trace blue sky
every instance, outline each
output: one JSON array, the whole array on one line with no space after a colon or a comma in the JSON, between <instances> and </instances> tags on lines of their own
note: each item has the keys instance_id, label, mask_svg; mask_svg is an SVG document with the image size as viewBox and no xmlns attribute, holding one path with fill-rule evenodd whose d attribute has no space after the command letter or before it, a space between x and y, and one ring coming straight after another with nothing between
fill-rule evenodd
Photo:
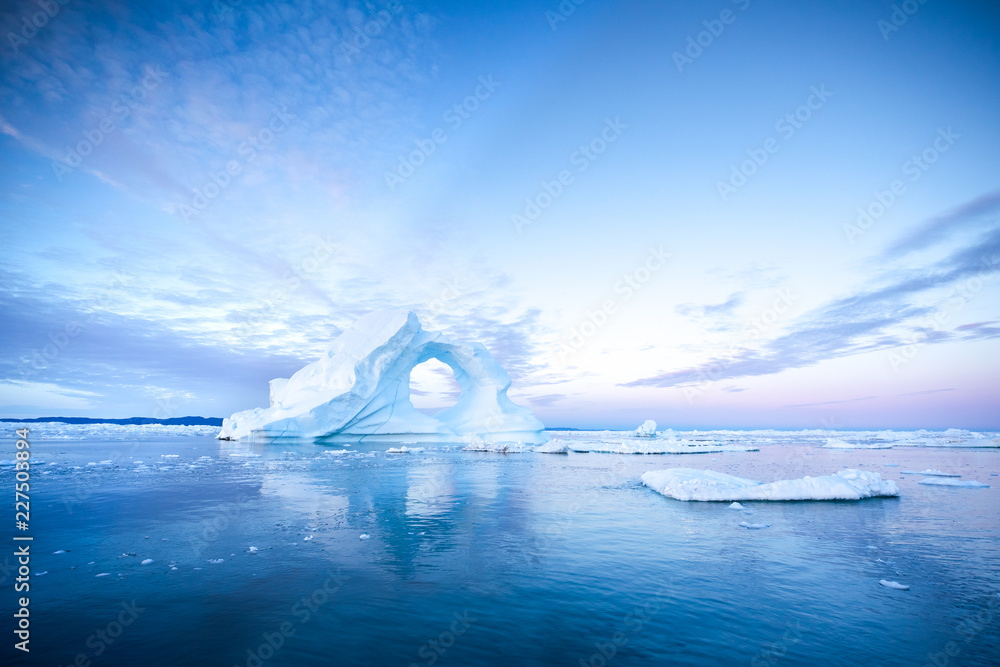
<instances>
[{"instance_id":1,"label":"blue sky","mask_svg":"<svg viewBox=\"0 0 1000 667\"><path fill-rule=\"evenodd\" d=\"M549 425L626 427L653 417L664 427L997 428L1000 296L1000 9L992 2L783 2L586 2L438 3L210 2L133 3L68 0L64 3L9 2L0 16L0 238L3 311L0 410L4 416L220 416L267 403L267 380L294 372L359 315L378 308L413 308L427 328L486 344L513 377L512 395ZM420 367L413 375L417 407L443 406L454 399L446 368Z\"/></svg>"}]
</instances>

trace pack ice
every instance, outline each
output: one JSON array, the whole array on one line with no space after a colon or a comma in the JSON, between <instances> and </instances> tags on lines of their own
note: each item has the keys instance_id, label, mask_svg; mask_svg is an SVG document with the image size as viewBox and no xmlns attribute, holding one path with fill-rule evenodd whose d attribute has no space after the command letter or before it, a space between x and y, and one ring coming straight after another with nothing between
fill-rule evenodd
<instances>
[{"instance_id":1,"label":"pack ice","mask_svg":"<svg viewBox=\"0 0 1000 667\"><path fill-rule=\"evenodd\" d=\"M219 439L315 438L333 442L354 441L363 437L366 441L396 441L405 436L406 440L428 442L453 442L471 439L513 441L534 444L547 442L543 424L527 409L513 403L506 395L512 380L481 343L459 344L444 339L440 333L425 331L414 312L391 311L369 313L334 340L318 360L310 363L288 378L270 380L270 406L239 412L224 420ZM416 410L410 399L409 377L413 367L434 358L450 366L462 391L456 405L431 416Z\"/></svg>"},{"instance_id":2,"label":"pack ice","mask_svg":"<svg viewBox=\"0 0 1000 667\"><path fill-rule=\"evenodd\" d=\"M878 473L847 469L832 475L763 483L713 471L683 468L647 471L641 477L645 485L668 497L685 501L806 500L852 500L880 496L899 496L899 490L894 482L882 480Z\"/></svg>"}]
</instances>

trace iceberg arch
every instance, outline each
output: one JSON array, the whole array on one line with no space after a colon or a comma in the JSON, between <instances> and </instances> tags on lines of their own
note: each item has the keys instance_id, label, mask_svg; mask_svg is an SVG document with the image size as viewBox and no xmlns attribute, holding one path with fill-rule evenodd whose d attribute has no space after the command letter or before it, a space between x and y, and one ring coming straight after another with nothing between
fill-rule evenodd
<instances>
[{"instance_id":1,"label":"iceberg arch","mask_svg":"<svg viewBox=\"0 0 1000 667\"><path fill-rule=\"evenodd\" d=\"M481 343L460 344L445 340L439 332L424 331L415 313L392 311L367 314L332 342L320 359L300 369L290 378L270 381L270 407L239 412L224 420L219 439L313 438L329 442L418 440L432 442L457 442L472 439L513 441L535 444L547 442L543 424L526 408L514 404L507 395L511 382L509 376ZM450 367L462 391L455 405L430 416L416 410L410 399L409 378L413 367L434 358Z\"/></svg>"}]
</instances>

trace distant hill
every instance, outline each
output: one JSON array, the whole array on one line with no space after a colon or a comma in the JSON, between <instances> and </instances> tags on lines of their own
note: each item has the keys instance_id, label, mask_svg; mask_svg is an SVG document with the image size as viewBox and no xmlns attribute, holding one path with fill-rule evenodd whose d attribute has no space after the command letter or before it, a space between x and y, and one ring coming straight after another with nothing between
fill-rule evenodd
<instances>
[{"instance_id":1,"label":"distant hill","mask_svg":"<svg viewBox=\"0 0 1000 667\"><path fill-rule=\"evenodd\" d=\"M136 417L120 419L75 417L45 417L22 419L0 418L0 422L34 423L41 422L53 422L73 424L93 424L146 425L150 424L196 426L222 426L223 418L207 418L199 416L186 416L177 418L161 419L149 417Z\"/></svg>"}]
</instances>

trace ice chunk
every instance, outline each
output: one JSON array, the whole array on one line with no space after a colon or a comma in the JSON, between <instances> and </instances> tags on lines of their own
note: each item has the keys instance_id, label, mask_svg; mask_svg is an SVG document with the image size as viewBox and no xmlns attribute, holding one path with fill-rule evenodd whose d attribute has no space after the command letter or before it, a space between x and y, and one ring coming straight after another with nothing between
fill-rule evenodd
<instances>
[{"instance_id":1,"label":"ice chunk","mask_svg":"<svg viewBox=\"0 0 1000 667\"><path fill-rule=\"evenodd\" d=\"M891 581L883 579L878 582L884 587L899 590L909 590L909 585L905 585L895 581Z\"/></svg>"},{"instance_id":2,"label":"ice chunk","mask_svg":"<svg viewBox=\"0 0 1000 667\"><path fill-rule=\"evenodd\" d=\"M770 524L756 523L751 523L744 521L739 524L739 526L748 529L762 529L770 527Z\"/></svg>"},{"instance_id":3,"label":"ice chunk","mask_svg":"<svg viewBox=\"0 0 1000 667\"><path fill-rule=\"evenodd\" d=\"M524 444L519 442L474 442L463 448L463 451L502 453L525 453L533 450Z\"/></svg>"},{"instance_id":4,"label":"ice chunk","mask_svg":"<svg viewBox=\"0 0 1000 667\"><path fill-rule=\"evenodd\" d=\"M655 437L657 424L654 420L645 420L643 424L636 429L632 434L636 437Z\"/></svg>"},{"instance_id":5,"label":"ice chunk","mask_svg":"<svg viewBox=\"0 0 1000 667\"><path fill-rule=\"evenodd\" d=\"M887 449L892 448L892 444L879 442L869 443L851 443L838 439L828 438L826 442L822 447L824 448L847 449Z\"/></svg>"},{"instance_id":6,"label":"ice chunk","mask_svg":"<svg viewBox=\"0 0 1000 667\"><path fill-rule=\"evenodd\" d=\"M934 469L929 469L920 472L912 471L901 471L901 474L919 475L943 477L955 477L953 478L961 477L961 474L947 473Z\"/></svg>"},{"instance_id":7,"label":"ice chunk","mask_svg":"<svg viewBox=\"0 0 1000 667\"><path fill-rule=\"evenodd\" d=\"M941 486L971 488L989 488L990 485L973 480L959 480L949 477L939 477L937 478L929 478L918 481L922 485Z\"/></svg>"},{"instance_id":8,"label":"ice chunk","mask_svg":"<svg viewBox=\"0 0 1000 667\"><path fill-rule=\"evenodd\" d=\"M370 539L370 536L367 534L363 534L359 535L359 537L360 540L366 540Z\"/></svg>"},{"instance_id":9,"label":"ice chunk","mask_svg":"<svg viewBox=\"0 0 1000 667\"><path fill-rule=\"evenodd\" d=\"M141 561L141 565L146 565L150 564L154 562L154 560L150 558L148 558Z\"/></svg>"},{"instance_id":10,"label":"ice chunk","mask_svg":"<svg viewBox=\"0 0 1000 667\"><path fill-rule=\"evenodd\" d=\"M95 577L99 577L110 576L111 573L105 572L104 573L100 573L95 575Z\"/></svg>"},{"instance_id":11,"label":"ice chunk","mask_svg":"<svg viewBox=\"0 0 1000 667\"><path fill-rule=\"evenodd\" d=\"M467 345L450 342L439 333L424 331L414 312L371 312L334 340L319 360L309 364L288 378L270 381L270 406L236 413L224 421L219 439L321 438L330 441L364 439L390 441L419 436L419 441L460 442L475 436L540 444L548 440L542 423L526 408L515 405L507 395L511 379L484 346L478 343ZM434 358L450 366L463 392L455 405L430 417L418 411L410 401L409 374L415 366Z\"/></svg>"},{"instance_id":12,"label":"ice chunk","mask_svg":"<svg viewBox=\"0 0 1000 667\"><path fill-rule=\"evenodd\" d=\"M570 447L567 442L559 440L552 440L549 442L538 446L533 450L538 453L559 454L568 454L570 451Z\"/></svg>"},{"instance_id":13,"label":"ice chunk","mask_svg":"<svg viewBox=\"0 0 1000 667\"><path fill-rule=\"evenodd\" d=\"M686 501L792 500L854 500L878 496L899 496L899 489L893 481L883 481L877 473L849 469L840 471L833 475L778 481L767 483L745 479L714 471L683 468L648 471L641 476L645 485L668 497Z\"/></svg>"},{"instance_id":14,"label":"ice chunk","mask_svg":"<svg viewBox=\"0 0 1000 667\"><path fill-rule=\"evenodd\" d=\"M738 502L733 502L732 504L728 506L729 509L738 510L743 510L744 506Z\"/></svg>"},{"instance_id":15,"label":"ice chunk","mask_svg":"<svg viewBox=\"0 0 1000 667\"><path fill-rule=\"evenodd\" d=\"M412 448L404 445L398 448L390 448L386 450L386 454L396 454L415 453L419 453L425 451L425 448L421 447L416 447Z\"/></svg>"},{"instance_id":16,"label":"ice chunk","mask_svg":"<svg viewBox=\"0 0 1000 667\"><path fill-rule=\"evenodd\" d=\"M220 564L224 562L224 559L220 558L218 559L210 559L207 561L211 564Z\"/></svg>"},{"instance_id":17,"label":"ice chunk","mask_svg":"<svg viewBox=\"0 0 1000 667\"><path fill-rule=\"evenodd\" d=\"M61 554L66 553L66 550L61 550L61 549L54 552L52 553L55 554Z\"/></svg>"}]
</instances>

